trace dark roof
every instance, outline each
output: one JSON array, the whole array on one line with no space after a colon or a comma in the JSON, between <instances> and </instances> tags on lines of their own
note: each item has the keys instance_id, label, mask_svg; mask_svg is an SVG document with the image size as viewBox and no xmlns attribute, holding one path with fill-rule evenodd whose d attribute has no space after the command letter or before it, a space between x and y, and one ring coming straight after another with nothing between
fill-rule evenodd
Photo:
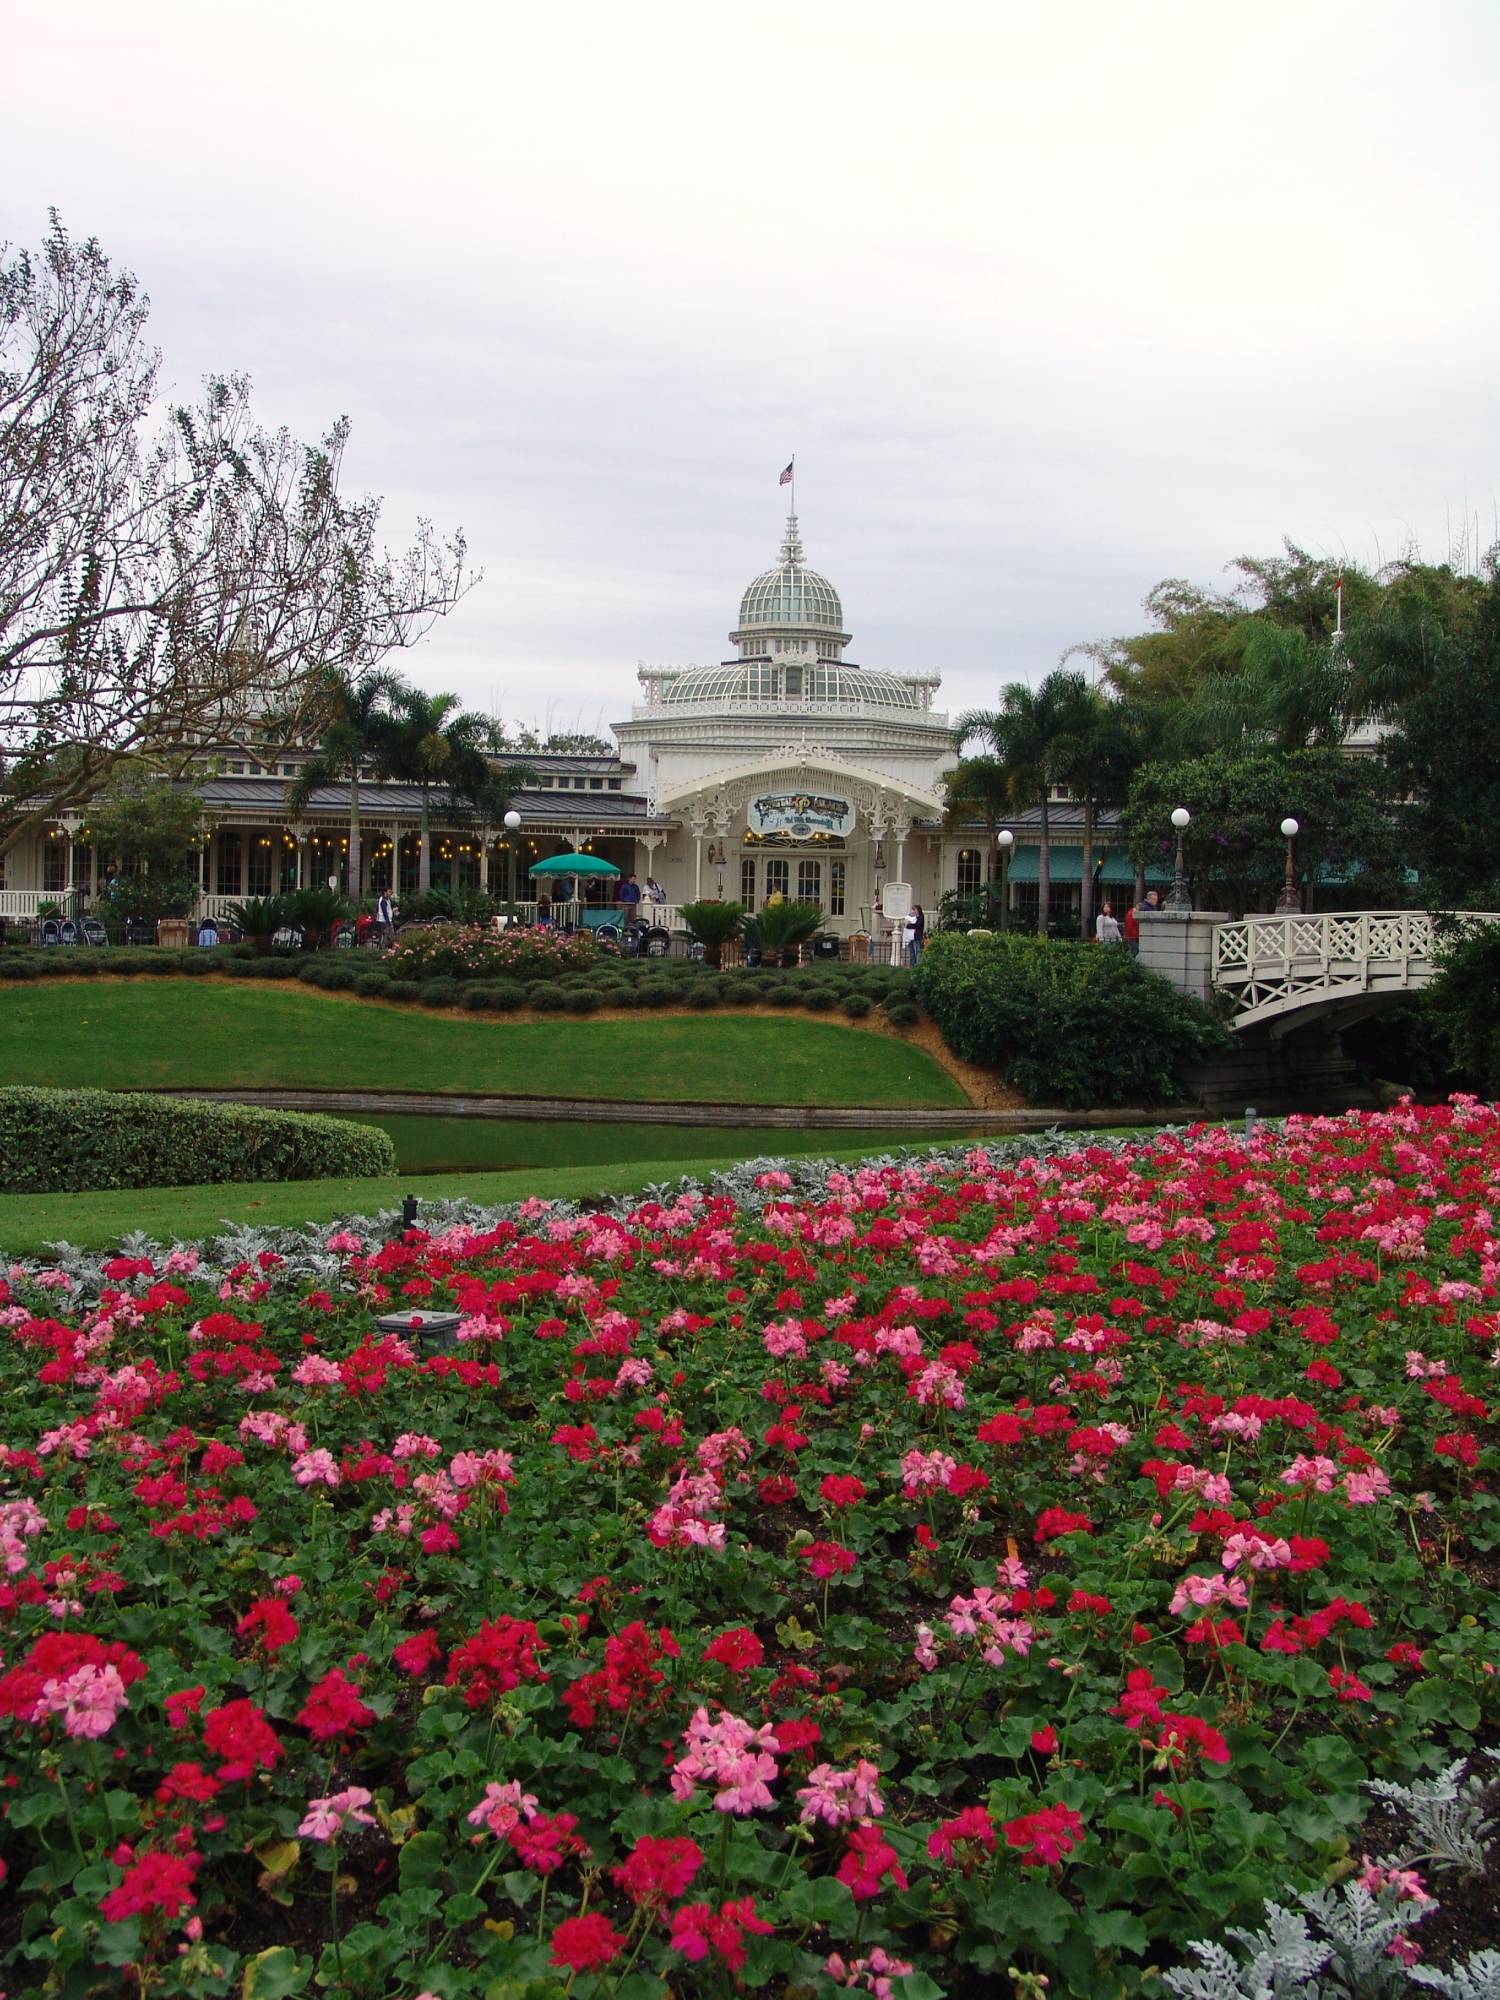
<instances>
[{"instance_id":1,"label":"dark roof","mask_svg":"<svg viewBox=\"0 0 1500 2000\"><path fill-rule=\"evenodd\" d=\"M650 814L644 794L632 793L522 790L514 796L513 804L529 824L552 823L571 825L670 823ZM215 776L196 787L208 811L221 814L239 809L295 816L286 804L287 779ZM373 821L390 814L413 820L421 813L421 795L417 786L363 780L360 787L361 818ZM349 812L349 785L337 784L315 788L303 810L310 813ZM434 790L430 807L435 820L472 818L472 809L457 808L449 795Z\"/></svg>"}]
</instances>

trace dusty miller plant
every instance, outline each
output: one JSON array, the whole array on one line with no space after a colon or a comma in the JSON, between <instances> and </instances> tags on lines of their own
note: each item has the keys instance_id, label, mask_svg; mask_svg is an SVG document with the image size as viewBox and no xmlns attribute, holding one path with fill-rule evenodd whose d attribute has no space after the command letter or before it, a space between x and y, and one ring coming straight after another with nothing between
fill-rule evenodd
<instances>
[{"instance_id":1,"label":"dusty miller plant","mask_svg":"<svg viewBox=\"0 0 1500 2000\"><path fill-rule=\"evenodd\" d=\"M1425 1862L1452 1868L1469 1880L1484 1874L1487 1858L1486 1845L1497 1824L1485 1809L1492 1803L1496 1783L1493 1775L1472 1774L1460 1784L1466 1761L1460 1758L1438 1776L1409 1786L1386 1780L1369 1780L1368 1789L1399 1807L1411 1821L1416 1851L1403 1854L1398 1865L1409 1868ZM1494 1762L1497 1753L1486 1750L1484 1754Z\"/></svg>"}]
</instances>

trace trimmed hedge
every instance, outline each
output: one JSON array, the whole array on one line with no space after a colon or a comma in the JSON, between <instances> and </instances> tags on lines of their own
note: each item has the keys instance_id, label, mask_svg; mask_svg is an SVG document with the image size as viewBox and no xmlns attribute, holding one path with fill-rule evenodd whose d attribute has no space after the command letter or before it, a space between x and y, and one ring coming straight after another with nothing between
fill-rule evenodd
<instances>
[{"instance_id":1,"label":"trimmed hedge","mask_svg":"<svg viewBox=\"0 0 1500 2000\"><path fill-rule=\"evenodd\" d=\"M333 1117L142 1093L10 1087L0 1089L0 1185L6 1193L43 1193L238 1182L280 1182L396 1174L394 1143L384 1131Z\"/></svg>"},{"instance_id":2,"label":"trimmed hedge","mask_svg":"<svg viewBox=\"0 0 1500 2000\"><path fill-rule=\"evenodd\" d=\"M1231 1037L1215 1014L1136 962L1124 948L1014 934L983 938L948 932L929 938L915 975L916 994L956 1056L997 1069L1034 1105L1080 1108L1173 1101L1183 1095L1180 1070L1228 1046Z\"/></svg>"}]
</instances>

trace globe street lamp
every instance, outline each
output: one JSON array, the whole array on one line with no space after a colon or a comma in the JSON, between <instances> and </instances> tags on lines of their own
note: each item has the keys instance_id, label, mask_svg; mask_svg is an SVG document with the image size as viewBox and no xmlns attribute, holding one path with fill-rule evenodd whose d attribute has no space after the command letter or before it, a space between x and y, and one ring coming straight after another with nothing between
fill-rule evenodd
<instances>
[{"instance_id":1,"label":"globe street lamp","mask_svg":"<svg viewBox=\"0 0 1500 2000\"><path fill-rule=\"evenodd\" d=\"M1174 885L1165 907L1170 910L1186 912L1192 907L1186 888L1184 842L1186 829L1191 822L1191 814L1185 807L1178 807L1171 812L1171 822L1176 831L1176 839L1174 873Z\"/></svg>"},{"instance_id":2,"label":"globe street lamp","mask_svg":"<svg viewBox=\"0 0 1500 2000\"><path fill-rule=\"evenodd\" d=\"M517 835L522 822L520 813L513 808L505 813L503 820L507 833L508 869L507 930L514 927L515 919Z\"/></svg>"},{"instance_id":3,"label":"globe street lamp","mask_svg":"<svg viewBox=\"0 0 1500 2000\"><path fill-rule=\"evenodd\" d=\"M1001 888L999 926L1003 933L1008 927L1008 868L1015 837L1013 831L1007 828L1000 830L997 836L1001 865Z\"/></svg>"},{"instance_id":4,"label":"globe street lamp","mask_svg":"<svg viewBox=\"0 0 1500 2000\"><path fill-rule=\"evenodd\" d=\"M1288 816L1281 821L1280 830L1286 841L1285 881L1281 895L1275 907L1277 914L1297 915L1302 912L1295 879L1294 842L1300 830L1298 819Z\"/></svg>"}]
</instances>

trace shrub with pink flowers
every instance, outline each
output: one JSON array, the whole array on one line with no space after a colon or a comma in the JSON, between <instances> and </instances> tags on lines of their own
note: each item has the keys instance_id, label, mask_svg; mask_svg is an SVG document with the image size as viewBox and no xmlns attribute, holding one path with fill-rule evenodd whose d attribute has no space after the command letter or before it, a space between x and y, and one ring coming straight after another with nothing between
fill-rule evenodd
<instances>
[{"instance_id":1,"label":"shrub with pink flowers","mask_svg":"<svg viewBox=\"0 0 1500 2000\"><path fill-rule=\"evenodd\" d=\"M0 1835L11 1907L0 1937L0 1986L17 1993L543 2000L715 1995L1163 1994L1197 1941L1260 1923L1263 1900L1398 1884L1406 1906L1471 1893L1434 1858L1394 1852L1373 1788L1485 1771L1500 1720L1500 1113L1460 1100L1239 1133L1207 1128L1066 1150L1002 1150L677 1191L580 1211L529 1202L487 1220L381 1237L355 1221L328 1235L317 1267L267 1251L226 1265L184 1251L11 1269L0 1283ZM1463 1937L1434 1918L1391 1937L1390 1979L1451 1963ZM419 1308L458 1316L452 1345L374 1323Z\"/></svg>"},{"instance_id":2,"label":"shrub with pink flowers","mask_svg":"<svg viewBox=\"0 0 1500 2000\"><path fill-rule=\"evenodd\" d=\"M393 979L419 981L443 976L461 981L506 978L533 981L589 970L595 962L595 944L592 931L565 932L550 926L519 927L498 932L483 925L442 922L406 926L384 962L384 969Z\"/></svg>"}]
</instances>

